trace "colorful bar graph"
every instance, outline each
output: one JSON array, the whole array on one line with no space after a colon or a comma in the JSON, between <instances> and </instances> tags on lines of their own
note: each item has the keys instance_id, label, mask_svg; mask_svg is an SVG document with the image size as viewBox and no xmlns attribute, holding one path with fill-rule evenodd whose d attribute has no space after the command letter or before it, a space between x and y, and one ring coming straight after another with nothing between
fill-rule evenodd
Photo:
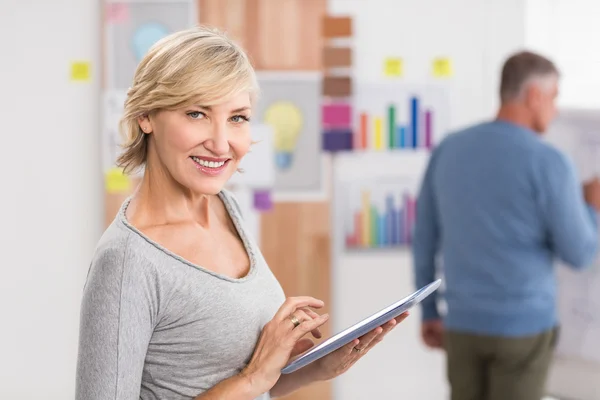
<instances>
[{"instance_id":1,"label":"colorful bar graph","mask_svg":"<svg viewBox=\"0 0 600 400\"><path fill-rule=\"evenodd\" d=\"M358 129L354 143L354 149L372 149L376 150L432 148L434 144L434 120L435 114L433 110L423 106L423 102L417 95L408 97L404 105L397 103L390 103L378 113L361 110L356 121Z\"/></svg>"},{"instance_id":2,"label":"colorful bar graph","mask_svg":"<svg viewBox=\"0 0 600 400\"><path fill-rule=\"evenodd\" d=\"M415 218L415 199L408 193L404 193L399 197L394 193L385 194L385 206L380 209L373 204L372 193L368 190L362 190L361 195L361 205L359 210L354 210L352 217L352 230L346 234L345 241L347 248L363 249L389 247L409 246L412 242L412 234Z\"/></svg>"}]
</instances>

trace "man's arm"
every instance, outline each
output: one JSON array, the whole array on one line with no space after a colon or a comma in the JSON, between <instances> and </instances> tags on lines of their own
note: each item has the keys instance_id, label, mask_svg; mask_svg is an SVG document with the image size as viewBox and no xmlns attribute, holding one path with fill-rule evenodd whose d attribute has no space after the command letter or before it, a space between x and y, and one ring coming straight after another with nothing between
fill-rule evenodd
<instances>
[{"instance_id":1,"label":"man's arm","mask_svg":"<svg viewBox=\"0 0 600 400\"><path fill-rule=\"evenodd\" d=\"M416 287L420 288L434 281L435 277L436 264L435 262L439 241L439 222L435 199L435 195L433 185L433 175L438 154L440 148L438 147L432 154L426 170L416 205L416 217L412 249L413 253L414 270ZM422 301L422 319L426 321L439 318L436 302L436 292Z\"/></svg>"},{"instance_id":2,"label":"man's arm","mask_svg":"<svg viewBox=\"0 0 600 400\"><path fill-rule=\"evenodd\" d=\"M546 223L551 248L561 260L574 268L584 268L592 263L598 249L598 229L596 219L596 210L585 201L574 167L566 157L554 149L541 157L536 166L540 182L539 197L543 217Z\"/></svg>"}]
</instances>

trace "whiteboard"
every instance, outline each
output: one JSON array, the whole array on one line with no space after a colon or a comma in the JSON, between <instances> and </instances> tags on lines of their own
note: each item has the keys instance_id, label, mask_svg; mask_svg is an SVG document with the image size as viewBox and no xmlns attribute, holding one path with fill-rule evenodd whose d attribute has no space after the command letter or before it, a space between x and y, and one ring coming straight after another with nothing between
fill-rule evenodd
<instances>
[{"instance_id":1,"label":"whiteboard","mask_svg":"<svg viewBox=\"0 0 600 400\"><path fill-rule=\"evenodd\" d=\"M571 400L600 400L600 320L600 257L597 258L593 266L585 271L576 272L562 265L558 267L557 275L559 291L558 300L558 311L561 324L561 332L555 358L548 381L548 391L552 395ZM573 162L582 182L600 175L600 111L590 110L561 110L558 117L544 137L569 156Z\"/></svg>"}]
</instances>

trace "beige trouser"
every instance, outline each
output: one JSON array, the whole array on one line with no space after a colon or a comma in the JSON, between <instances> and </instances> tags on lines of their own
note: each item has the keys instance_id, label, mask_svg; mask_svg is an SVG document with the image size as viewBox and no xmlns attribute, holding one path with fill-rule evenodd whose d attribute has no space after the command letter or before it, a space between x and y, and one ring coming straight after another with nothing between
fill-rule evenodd
<instances>
[{"instance_id":1,"label":"beige trouser","mask_svg":"<svg viewBox=\"0 0 600 400\"><path fill-rule=\"evenodd\" d=\"M557 340L558 328L534 336L518 338L511 338L475 335L450 331L446 332L444 340L447 354L447 373L451 389L451 400L539 400L543 397L545 384L548 371Z\"/></svg>"}]
</instances>

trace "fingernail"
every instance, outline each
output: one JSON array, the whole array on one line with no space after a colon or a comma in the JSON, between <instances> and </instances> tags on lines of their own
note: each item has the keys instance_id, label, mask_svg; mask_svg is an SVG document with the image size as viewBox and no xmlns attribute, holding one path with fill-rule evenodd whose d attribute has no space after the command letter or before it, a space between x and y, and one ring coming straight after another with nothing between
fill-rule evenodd
<instances>
[{"instance_id":1,"label":"fingernail","mask_svg":"<svg viewBox=\"0 0 600 400\"><path fill-rule=\"evenodd\" d=\"M327 313L325 314L322 315L322 316L324 319L329 318L329 314Z\"/></svg>"}]
</instances>

